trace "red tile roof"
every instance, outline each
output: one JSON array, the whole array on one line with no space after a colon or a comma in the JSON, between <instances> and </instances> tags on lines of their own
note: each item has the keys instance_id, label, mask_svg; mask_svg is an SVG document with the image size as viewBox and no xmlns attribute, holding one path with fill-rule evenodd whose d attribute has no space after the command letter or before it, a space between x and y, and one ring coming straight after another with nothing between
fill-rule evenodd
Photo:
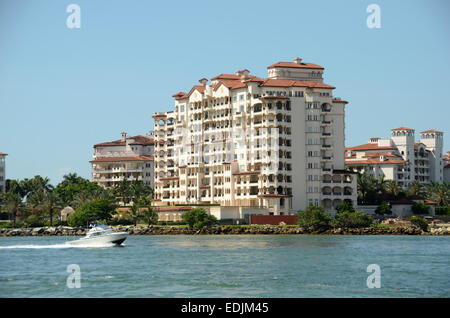
<instances>
[{"instance_id":1,"label":"red tile roof","mask_svg":"<svg viewBox=\"0 0 450 318\"><path fill-rule=\"evenodd\" d=\"M129 137L125 138L128 140L134 140L129 143L129 144L134 145L154 145L154 139L150 137L139 135L133 137ZM117 141L107 142L101 143L94 145L94 148L98 147L113 146L123 146L125 145L125 141L119 140L115 140Z\"/></svg>"},{"instance_id":2,"label":"red tile roof","mask_svg":"<svg viewBox=\"0 0 450 318\"><path fill-rule=\"evenodd\" d=\"M167 212L184 211L188 211L194 208L190 206L162 206L158 207L156 206L151 208L157 212Z\"/></svg>"},{"instance_id":3,"label":"red tile roof","mask_svg":"<svg viewBox=\"0 0 450 318\"><path fill-rule=\"evenodd\" d=\"M422 131L421 134L426 133L442 133L442 131L434 130L425 130L427 131Z\"/></svg>"},{"instance_id":4,"label":"red tile roof","mask_svg":"<svg viewBox=\"0 0 450 318\"><path fill-rule=\"evenodd\" d=\"M315 69L325 69L322 66L310 63L302 63L298 64L294 62L278 62L267 67L268 69L275 68L296 68Z\"/></svg>"},{"instance_id":5,"label":"red tile roof","mask_svg":"<svg viewBox=\"0 0 450 318\"><path fill-rule=\"evenodd\" d=\"M378 146L378 144L370 143L352 147L347 147L346 150L356 151L375 150L393 150L394 148L390 146Z\"/></svg>"},{"instance_id":6,"label":"red tile roof","mask_svg":"<svg viewBox=\"0 0 450 318\"><path fill-rule=\"evenodd\" d=\"M188 98L189 95L183 92L179 92L171 96L178 100Z\"/></svg>"},{"instance_id":7,"label":"red tile roof","mask_svg":"<svg viewBox=\"0 0 450 318\"><path fill-rule=\"evenodd\" d=\"M92 162L90 163L110 162L114 162L133 161L152 161L154 160L154 156L134 156L132 157L99 157L89 162Z\"/></svg>"},{"instance_id":8,"label":"red tile roof","mask_svg":"<svg viewBox=\"0 0 450 318\"><path fill-rule=\"evenodd\" d=\"M413 205L415 202L406 198L400 198L400 199L393 201L390 202L392 206L393 205Z\"/></svg>"},{"instance_id":9,"label":"red tile roof","mask_svg":"<svg viewBox=\"0 0 450 318\"><path fill-rule=\"evenodd\" d=\"M210 79L213 81L214 80L241 80L241 76L240 75L232 74L220 74ZM257 77L252 75L248 75L248 78L251 79L257 79Z\"/></svg>"},{"instance_id":10,"label":"red tile roof","mask_svg":"<svg viewBox=\"0 0 450 318\"><path fill-rule=\"evenodd\" d=\"M276 79L267 79L259 86L268 87L299 87L318 88L322 88L335 89L335 87L324 83L313 81L302 81L296 80Z\"/></svg>"},{"instance_id":11,"label":"red tile roof","mask_svg":"<svg viewBox=\"0 0 450 318\"><path fill-rule=\"evenodd\" d=\"M9 154L0 152L0 155L5 156Z\"/></svg>"},{"instance_id":12,"label":"red tile roof","mask_svg":"<svg viewBox=\"0 0 450 318\"><path fill-rule=\"evenodd\" d=\"M333 99L332 102L335 103L343 103L348 104L348 101L343 100L339 99Z\"/></svg>"},{"instance_id":13,"label":"red tile roof","mask_svg":"<svg viewBox=\"0 0 450 318\"><path fill-rule=\"evenodd\" d=\"M356 160L347 160L345 161L345 165L357 165L376 164L403 164L407 161L403 160L392 160L388 159L384 161L381 161L378 157L378 159Z\"/></svg>"},{"instance_id":14,"label":"red tile roof","mask_svg":"<svg viewBox=\"0 0 450 318\"><path fill-rule=\"evenodd\" d=\"M391 129L391 131L406 130L414 131L415 130L410 128L404 127L398 127L400 128Z\"/></svg>"},{"instance_id":15,"label":"red tile roof","mask_svg":"<svg viewBox=\"0 0 450 318\"><path fill-rule=\"evenodd\" d=\"M231 89L246 88L247 86L246 84L240 81L230 80L221 80L219 84L217 85L215 85L214 89L217 89L220 85L220 83L227 87L227 88Z\"/></svg>"}]
</instances>

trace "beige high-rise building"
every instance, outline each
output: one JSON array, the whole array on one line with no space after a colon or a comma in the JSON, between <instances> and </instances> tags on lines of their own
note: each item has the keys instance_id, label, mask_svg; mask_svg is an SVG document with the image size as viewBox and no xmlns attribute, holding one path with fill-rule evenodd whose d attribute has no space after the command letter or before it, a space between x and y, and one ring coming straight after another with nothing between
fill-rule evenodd
<instances>
[{"instance_id":1,"label":"beige high-rise building","mask_svg":"<svg viewBox=\"0 0 450 318\"><path fill-rule=\"evenodd\" d=\"M423 184L427 184L431 182L444 182L443 176L444 164L442 153L443 149L443 132L435 130L428 130L420 132L420 139L417 143L415 140L415 130L407 127L399 127L391 130L391 139L371 138L369 143L353 147L346 148L346 165L356 172L364 172L377 178L384 175L385 180L394 180L402 187L406 188L411 182L418 181Z\"/></svg>"},{"instance_id":2,"label":"beige high-rise building","mask_svg":"<svg viewBox=\"0 0 450 318\"><path fill-rule=\"evenodd\" d=\"M356 173L344 170L345 135L345 107L348 102L332 96L334 87L323 82L324 67L315 64L302 62L299 57L292 62L281 62L268 66L268 78L253 77L247 69L237 71L233 74L221 74L209 79L203 78L187 92L180 92L174 95L175 103L173 111L154 114L155 126L155 198L167 204L218 203L223 207L254 207L263 208L274 214L285 214L305 209L308 204L323 206L330 211L346 200L356 205Z\"/></svg>"},{"instance_id":3,"label":"beige high-rise building","mask_svg":"<svg viewBox=\"0 0 450 318\"><path fill-rule=\"evenodd\" d=\"M0 192L5 192L6 188L6 158L7 154L5 153L0 152Z\"/></svg>"},{"instance_id":4,"label":"beige high-rise building","mask_svg":"<svg viewBox=\"0 0 450 318\"><path fill-rule=\"evenodd\" d=\"M137 180L141 180L147 185L153 187L154 173L153 161L154 143L152 136L128 136L123 131L121 139L114 141L101 143L94 145L94 158L90 162L92 166L92 181L96 182L100 185L106 188L112 187L118 182L126 179L130 181Z\"/></svg>"}]
</instances>

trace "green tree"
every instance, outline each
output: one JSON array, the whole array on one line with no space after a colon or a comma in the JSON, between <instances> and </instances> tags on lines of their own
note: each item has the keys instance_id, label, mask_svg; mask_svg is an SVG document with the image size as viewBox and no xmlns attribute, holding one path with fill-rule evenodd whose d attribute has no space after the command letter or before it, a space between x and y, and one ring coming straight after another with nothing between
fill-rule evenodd
<instances>
[{"instance_id":1,"label":"green tree","mask_svg":"<svg viewBox=\"0 0 450 318\"><path fill-rule=\"evenodd\" d=\"M424 232L428 231L428 224L426 220L420 217L416 216L411 216L410 219L409 219L412 225L421 228Z\"/></svg>"},{"instance_id":2,"label":"green tree","mask_svg":"<svg viewBox=\"0 0 450 318\"><path fill-rule=\"evenodd\" d=\"M42 209L45 213L49 215L50 219L50 226L54 225L53 224L53 216L55 212L61 210L62 208L60 199L57 194L53 191L52 191L44 193L44 197L42 203Z\"/></svg>"},{"instance_id":3,"label":"green tree","mask_svg":"<svg viewBox=\"0 0 450 318\"><path fill-rule=\"evenodd\" d=\"M80 177L75 173L71 173L63 176L63 180L56 186L55 191L57 195L61 198L62 205L67 206L71 206L75 208L91 200L99 199L104 197L103 194L106 190L96 183Z\"/></svg>"},{"instance_id":4,"label":"green tree","mask_svg":"<svg viewBox=\"0 0 450 318\"><path fill-rule=\"evenodd\" d=\"M131 191L131 186L130 188L131 183L124 177L121 181L117 182L115 186L114 187L114 193L116 197L120 199L124 207L127 203L128 203L131 196L132 196Z\"/></svg>"},{"instance_id":5,"label":"green tree","mask_svg":"<svg viewBox=\"0 0 450 318\"><path fill-rule=\"evenodd\" d=\"M428 214L430 209L428 205L422 202L415 202L413 206L411 207L413 214L418 215Z\"/></svg>"},{"instance_id":6,"label":"green tree","mask_svg":"<svg viewBox=\"0 0 450 318\"><path fill-rule=\"evenodd\" d=\"M391 206L388 202L384 201L376 208L375 213L379 215L383 215L392 214Z\"/></svg>"},{"instance_id":7,"label":"green tree","mask_svg":"<svg viewBox=\"0 0 450 318\"><path fill-rule=\"evenodd\" d=\"M136 203L132 203L134 204L130 207L129 208L127 213L129 217L130 217L134 224L134 226L136 226L138 220L141 215L139 207Z\"/></svg>"},{"instance_id":8,"label":"green tree","mask_svg":"<svg viewBox=\"0 0 450 318\"><path fill-rule=\"evenodd\" d=\"M22 201L22 197L17 193L11 192L7 192L9 193L6 193L5 201L6 209L10 214L12 219L13 219L13 224L15 228L16 222L17 214L20 210L24 208L24 206Z\"/></svg>"},{"instance_id":9,"label":"green tree","mask_svg":"<svg viewBox=\"0 0 450 318\"><path fill-rule=\"evenodd\" d=\"M323 207L310 205L303 211L299 211L297 218L297 224L302 227L308 228L314 230L324 230L330 228L330 216L324 212Z\"/></svg>"},{"instance_id":10,"label":"green tree","mask_svg":"<svg viewBox=\"0 0 450 318\"><path fill-rule=\"evenodd\" d=\"M337 213L342 212L348 211L349 212L354 212L355 210L351 203L347 202L345 202L340 205L337 206L336 209L339 212Z\"/></svg>"},{"instance_id":11,"label":"green tree","mask_svg":"<svg viewBox=\"0 0 450 318\"><path fill-rule=\"evenodd\" d=\"M426 189L426 196L428 200L434 201L440 206L446 206L450 205L450 183L443 183L431 182Z\"/></svg>"},{"instance_id":12,"label":"green tree","mask_svg":"<svg viewBox=\"0 0 450 318\"><path fill-rule=\"evenodd\" d=\"M200 209L192 209L189 211L184 213L182 216L183 221L187 223L190 228L201 228L206 226L210 226L214 225L217 221L216 217L212 215L208 215L206 211L204 209L198 208Z\"/></svg>"},{"instance_id":13,"label":"green tree","mask_svg":"<svg viewBox=\"0 0 450 318\"><path fill-rule=\"evenodd\" d=\"M343 210L337 213L332 220L331 223L334 227L345 228L358 228L367 227L372 224L372 217L366 214L361 211L353 211Z\"/></svg>"},{"instance_id":14,"label":"green tree","mask_svg":"<svg viewBox=\"0 0 450 318\"><path fill-rule=\"evenodd\" d=\"M413 181L415 182L410 183L407 190L407 194L411 196L422 196L426 193L425 192L423 185L417 180Z\"/></svg>"},{"instance_id":15,"label":"green tree","mask_svg":"<svg viewBox=\"0 0 450 318\"><path fill-rule=\"evenodd\" d=\"M106 199L100 199L87 202L82 205L75 210L75 213L70 216L67 223L71 226L83 226L88 224L86 223L96 220L104 220L106 221L111 219L113 213L115 212L116 206L114 202L110 200Z\"/></svg>"},{"instance_id":16,"label":"green tree","mask_svg":"<svg viewBox=\"0 0 450 318\"><path fill-rule=\"evenodd\" d=\"M152 206L151 201L148 197L144 196L140 198L138 202L139 206L143 208L142 215L143 219L144 218L148 225L157 223L159 217L157 212L153 210Z\"/></svg>"},{"instance_id":17,"label":"green tree","mask_svg":"<svg viewBox=\"0 0 450 318\"><path fill-rule=\"evenodd\" d=\"M384 183L384 179L378 180L364 172L365 173L359 173L357 177L357 186L358 202L363 205L366 205L375 203L377 196L377 190L379 187L379 181Z\"/></svg>"},{"instance_id":18,"label":"green tree","mask_svg":"<svg viewBox=\"0 0 450 318\"><path fill-rule=\"evenodd\" d=\"M394 196L396 196L398 195L400 190L398 184L393 180L387 180L385 184L385 192Z\"/></svg>"}]
</instances>

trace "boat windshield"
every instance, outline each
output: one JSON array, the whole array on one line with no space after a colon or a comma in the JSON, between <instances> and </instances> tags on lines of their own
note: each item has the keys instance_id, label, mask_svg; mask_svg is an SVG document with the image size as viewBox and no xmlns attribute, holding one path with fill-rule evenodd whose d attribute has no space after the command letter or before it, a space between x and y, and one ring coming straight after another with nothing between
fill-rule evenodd
<instances>
[{"instance_id":1,"label":"boat windshield","mask_svg":"<svg viewBox=\"0 0 450 318\"><path fill-rule=\"evenodd\" d=\"M96 236L113 232L112 229L105 225L101 224L95 226L88 231L87 236Z\"/></svg>"}]
</instances>

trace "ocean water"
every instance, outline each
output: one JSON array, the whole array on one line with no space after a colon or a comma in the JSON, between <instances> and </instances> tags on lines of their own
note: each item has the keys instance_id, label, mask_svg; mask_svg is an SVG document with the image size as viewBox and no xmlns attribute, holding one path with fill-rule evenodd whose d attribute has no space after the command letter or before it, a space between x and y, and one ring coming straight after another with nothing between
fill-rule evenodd
<instances>
[{"instance_id":1,"label":"ocean water","mask_svg":"<svg viewBox=\"0 0 450 318\"><path fill-rule=\"evenodd\" d=\"M78 237L0 237L0 297L450 297L450 237L428 236L319 236L297 235L258 235L188 236L176 235L172 236L129 236L122 247L101 246L93 247L67 247L64 242ZM380 268L381 288L367 288L367 277L373 273L366 271L369 264L377 264ZM70 264L78 264L80 271L80 288L69 288L66 280L73 282L67 269Z\"/></svg>"}]
</instances>

